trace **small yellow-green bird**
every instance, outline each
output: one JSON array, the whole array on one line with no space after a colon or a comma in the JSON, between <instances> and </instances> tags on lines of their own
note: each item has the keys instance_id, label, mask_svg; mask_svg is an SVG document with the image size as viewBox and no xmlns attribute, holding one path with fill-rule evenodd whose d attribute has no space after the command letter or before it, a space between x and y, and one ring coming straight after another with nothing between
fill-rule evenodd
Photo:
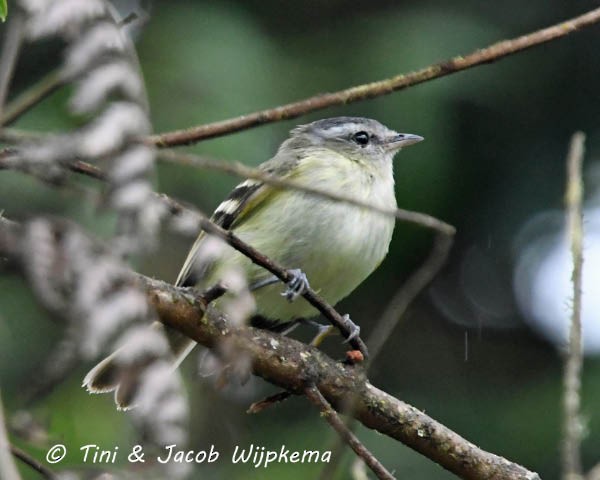
<instances>
[{"instance_id":1,"label":"small yellow-green bird","mask_svg":"<svg viewBox=\"0 0 600 480\"><path fill-rule=\"evenodd\" d=\"M175 284L205 289L215 284L231 269L243 272L256 304L250 324L282 332L300 320L315 317L319 313L306 301L296 299L309 285L333 306L348 295L371 274L387 254L394 226L394 218L368 209L329 199L306 192L276 187L254 180L246 180L238 185L213 213L212 220L223 228L234 232L241 239L291 271L293 279L283 291L278 279L229 246L209 265L197 258L207 237L202 232L191 249ZM400 149L424 140L421 136L393 131L375 120L358 117L338 117L320 120L296 127L278 149L277 154L259 167L261 171L298 184L352 197L363 202L387 209L396 209L392 159ZM122 351L117 351L97 365L87 376L84 383L91 392L116 390L119 386L116 357ZM177 365L191 350L196 343L176 332L169 332Z\"/></svg>"}]
</instances>

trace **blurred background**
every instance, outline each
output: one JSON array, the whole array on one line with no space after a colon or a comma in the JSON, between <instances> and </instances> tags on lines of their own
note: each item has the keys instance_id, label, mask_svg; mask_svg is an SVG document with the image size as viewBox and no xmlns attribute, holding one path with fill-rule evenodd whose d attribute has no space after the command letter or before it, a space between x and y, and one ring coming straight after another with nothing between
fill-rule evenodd
<instances>
[{"instance_id":1,"label":"blurred background","mask_svg":"<svg viewBox=\"0 0 600 480\"><path fill-rule=\"evenodd\" d=\"M562 360L570 303L570 259L564 236L563 204L566 153L571 135L579 129L587 134L585 165L586 194L584 300L585 365L583 379L583 406L587 436L583 445L583 465L589 470L600 458L600 92L600 25L497 62L420 85L396 94L325 111L204 142L188 149L194 152L254 166L269 158L294 125L329 116L350 115L373 117L395 130L424 136L426 141L399 154L395 168L399 207L426 212L456 226L458 233L446 268L403 317L369 372L373 384L422 410L477 445L529 467L546 479L559 479ZM508 0L501 2L419 0L355 2L344 0L282 2L271 0L232 0L225 2L155 1L144 3L150 15L142 29L132 26L147 87L156 133L222 119L414 70L561 21L600 5L600 1ZM25 406L22 393L62 336L17 276L0 276L0 381L8 416L27 407L48 430L51 440L74 446L90 443L127 450L136 440L126 414L114 410L111 397L90 397L79 385L89 365L84 365L40 402ZM283 444L294 450L331 448L336 438L306 399L293 398L259 415L245 415L247 405L276 390L258 379L245 387L216 392L210 379L199 378L197 359L189 358L184 367L192 412L190 449L207 449L213 444L224 453L251 443L277 449ZM387 260L338 310L350 313L367 337L394 292L425 258L431 246L431 233L417 226L398 223ZM0 207L9 218L21 219L34 212L55 213L73 218L100 234L110 228L111 219L71 188L58 190L24 175L5 171L0 174ZM156 188L210 212L238 181L235 177L180 166L158 165ZM389 470L401 478L438 480L455 477L401 444L360 427L357 434ZM224 461L196 468L191 478L316 478L322 465L274 464L265 470ZM12 96L24 90L60 61L60 44L38 43L27 47L18 64ZM69 89L65 87L18 121L14 127L38 130L61 130L78 124L67 112ZM173 282L192 240L166 232L157 255L138 261L141 272ZM353 455L346 452L337 478L347 478ZM323 348L339 357L344 350L335 336ZM123 16L140 7L134 1L118 4ZM45 446L28 450L43 459ZM293 335L308 339L311 331Z\"/></svg>"}]
</instances>

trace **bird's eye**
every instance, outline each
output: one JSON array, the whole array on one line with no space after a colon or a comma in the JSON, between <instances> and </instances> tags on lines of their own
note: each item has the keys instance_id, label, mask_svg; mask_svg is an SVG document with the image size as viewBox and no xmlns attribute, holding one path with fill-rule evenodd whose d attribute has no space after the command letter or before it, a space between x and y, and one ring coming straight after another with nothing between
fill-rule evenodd
<instances>
[{"instance_id":1,"label":"bird's eye","mask_svg":"<svg viewBox=\"0 0 600 480\"><path fill-rule=\"evenodd\" d=\"M364 131L360 131L356 133L355 133L352 138L354 142L362 146L366 146L369 143L370 137L368 133Z\"/></svg>"}]
</instances>

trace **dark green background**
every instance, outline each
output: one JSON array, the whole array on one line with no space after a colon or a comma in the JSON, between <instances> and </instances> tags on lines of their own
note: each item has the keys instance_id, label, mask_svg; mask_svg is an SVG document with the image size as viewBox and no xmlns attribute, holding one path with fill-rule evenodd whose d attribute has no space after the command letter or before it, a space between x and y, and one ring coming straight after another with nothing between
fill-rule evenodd
<instances>
[{"instance_id":1,"label":"dark green background","mask_svg":"<svg viewBox=\"0 0 600 480\"><path fill-rule=\"evenodd\" d=\"M600 30L598 26L489 65L423 84L399 93L200 143L189 150L254 166L269 158L294 125L327 116L355 115L372 117L399 131L424 135L426 141L399 154L395 166L399 206L432 214L456 226L459 231L446 272L446 298L459 305L451 323L425 291L397 327L371 371L372 383L423 410L480 447L526 465L546 479L559 479L561 354L524 325L511 296L511 274L515 259L513 240L523 223L542 210L561 208L564 188L564 161L570 135L579 128L588 134L586 164L593 166L600 152L599 112ZM291 2L241 1L223 2L156 1L152 3L151 19L137 41L138 51L147 86L155 131L160 132L225 118L408 71L555 23L600 4L588 1L388 1L354 2L348 0ZM306 399L294 398L258 416L245 415L246 405L275 389L258 381L241 390L216 393L208 381L197 379L194 357L184 366L193 415L191 448L204 449L213 444L227 456L236 445L259 444L269 448L326 449L336 438ZM0 383L9 415L22 407L20 394L59 339L59 329L36 305L20 279L5 275L0 278ZM136 440L126 415L113 410L110 398L88 396L78 385L90 364L85 365L32 411L48 426L52 441L66 444L72 451L68 465L78 465L80 445L91 443L128 450ZM339 309L350 313L367 336L392 294L425 257L430 247L430 233L414 226L398 224L387 260ZM61 213L104 235L110 231L111 219L71 189L55 189L20 174L0 172L0 206L8 217L19 219L32 212ZM234 177L183 167L159 165L157 188L210 212L237 182ZM381 461L401 479L445 479L453 476L397 442L359 427L358 434ZM494 269L478 271L482 289L495 296L499 290L504 314L493 322L466 308L459 287L452 283L467 254L478 251ZM583 386L584 412L589 432L583 450L586 469L600 460L600 361L586 358ZM224 461L198 468L194 478L314 478L321 467L312 465L278 465L262 471ZM142 272L173 281L191 240L166 233L158 254L139 262ZM76 125L66 109L69 90L64 88L18 122L17 127L55 130ZM25 48L13 86L19 92L39 78L57 60L58 44L39 43ZM337 355L343 350L334 337L325 346ZM338 478L347 478L350 454ZM78 184L95 189L95 183L78 180ZM44 447L31 452L43 459Z\"/></svg>"}]
</instances>

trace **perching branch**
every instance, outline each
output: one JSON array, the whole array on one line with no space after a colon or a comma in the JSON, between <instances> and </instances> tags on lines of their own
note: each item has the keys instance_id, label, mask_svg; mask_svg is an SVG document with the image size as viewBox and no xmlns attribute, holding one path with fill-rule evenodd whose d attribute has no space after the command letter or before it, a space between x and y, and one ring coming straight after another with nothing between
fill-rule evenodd
<instances>
[{"instance_id":1,"label":"perching branch","mask_svg":"<svg viewBox=\"0 0 600 480\"><path fill-rule=\"evenodd\" d=\"M565 200L567 227L567 235L570 246L573 264L572 278L573 288L572 311L570 326L568 350L565 360L564 377L563 408L564 412L562 456L563 480L578 480L583 479L580 448L582 435L582 420L580 414L581 397L582 345L581 314L582 296L583 250L583 216L582 209L583 187L581 173L584 151L585 134L578 132L572 136L567 161L567 180Z\"/></svg>"},{"instance_id":2,"label":"perching branch","mask_svg":"<svg viewBox=\"0 0 600 480\"><path fill-rule=\"evenodd\" d=\"M303 395L307 384L313 383L332 406L337 410L343 409L350 399L354 404L353 416L367 427L400 441L464 479L539 479L536 474L503 458L480 449L415 408L372 386L364 375L362 368L336 362L318 350L293 339L260 329L250 328L231 330L222 318L202 318L204 307L202 302L189 302L189 296L177 288L160 281L142 277L149 299L164 324L176 329L205 346L213 348L226 337L236 351L251 359L253 373L271 383L299 395Z\"/></svg>"},{"instance_id":3,"label":"perching branch","mask_svg":"<svg viewBox=\"0 0 600 480\"><path fill-rule=\"evenodd\" d=\"M458 56L411 73L403 74L387 79L357 86L336 92L317 95L303 100L221 121L201 125L185 129L154 135L148 138L150 142L161 148L182 145L188 145L202 140L220 136L265 124L298 117L307 113L333 106L346 104L373 98L399 91L415 85L484 64L494 62L504 57L562 37L600 21L600 7L584 14L543 29L509 40L501 41L483 49L479 49L465 56Z\"/></svg>"}]
</instances>

